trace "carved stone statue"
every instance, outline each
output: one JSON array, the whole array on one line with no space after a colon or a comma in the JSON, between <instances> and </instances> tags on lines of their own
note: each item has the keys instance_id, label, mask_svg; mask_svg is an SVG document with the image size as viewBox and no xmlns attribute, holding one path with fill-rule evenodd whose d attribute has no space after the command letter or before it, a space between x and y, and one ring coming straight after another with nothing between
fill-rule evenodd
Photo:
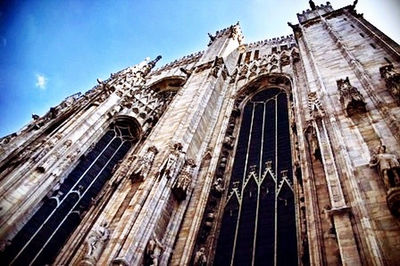
<instances>
[{"instance_id":1,"label":"carved stone statue","mask_svg":"<svg viewBox=\"0 0 400 266\"><path fill-rule=\"evenodd\" d=\"M193 176L194 172L194 169L196 166L193 159L188 159L185 164L182 171L181 172L177 178L174 184L172 189L174 194L177 198L179 200L183 200L186 198L188 189L192 181Z\"/></svg>"},{"instance_id":2,"label":"carved stone statue","mask_svg":"<svg viewBox=\"0 0 400 266\"><path fill-rule=\"evenodd\" d=\"M192 264L195 266L203 266L207 265L207 258L205 253L205 249L206 248L202 247L195 253L194 263Z\"/></svg>"},{"instance_id":3,"label":"carved stone statue","mask_svg":"<svg viewBox=\"0 0 400 266\"><path fill-rule=\"evenodd\" d=\"M145 253L144 264L144 265L149 266L155 266L159 265L159 258L163 251L165 247L162 244L155 236L153 233L153 236L149 241L146 247Z\"/></svg>"},{"instance_id":4,"label":"carved stone statue","mask_svg":"<svg viewBox=\"0 0 400 266\"><path fill-rule=\"evenodd\" d=\"M221 178L217 178L213 185L213 189L216 195L217 194L219 196L224 192L225 188L224 189L223 179Z\"/></svg>"},{"instance_id":5,"label":"carved stone statue","mask_svg":"<svg viewBox=\"0 0 400 266\"><path fill-rule=\"evenodd\" d=\"M150 146L147 150L146 154L144 156L140 157L136 164L135 168L131 176L132 179L135 179L144 180L149 172L153 163L155 157L158 152L157 148L154 146Z\"/></svg>"},{"instance_id":6,"label":"carved stone statue","mask_svg":"<svg viewBox=\"0 0 400 266\"><path fill-rule=\"evenodd\" d=\"M365 102L364 98L355 86L351 86L348 76L346 79L341 79L337 81L338 90L339 90L341 104L342 104L348 115L352 115L352 114L360 112L364 112L366 111L365 106Z\"/></svg>"},{"instance_id":7,"label":"carved stone statue","mask_svg":"<svg viewBox=\"0 0 400 266\"><path fill-rule=\"evenodd\" d=\"M371 156L370 167L376 167L378 171L380 176L383 180L385 185L387 195L386 198L388 206L393 215L400 216L400 164L398 158L393 154L386 152L386 146L382 145L378 147L377 152Z\"/></svg>"},{"instance_id":8,"label":"carved stone statue","mask_svg":"<svg viewBox=\"0 0 400 266\"><path fill-rule=\"evenodd\" d=\"M86 255L81 263L81 265L95 265L99 258L109 237L108 223L104 221L101 225L96 228L92 229L86 241L88 248L87 254Z\"/></svg>"},{"instance_id":9,"label":"carved stone statue","mask_svg":"<svg viewBox=\"0 0 400 266\"><path fill-rule=\"evenodd\" d=\"M386 148L383 144L377 149L377 153L372 155L370 163L370 167L377 167L379 174L383 180L387 191L392 188L396 187L400 187L400 165L396 155L386 152Z\"/></svg>"},{"instance_id":10,"label":"carved stone statue","mask_svg":"<svg viewBox=\"0 0 400 266\"><path fill-rule=\"evenodd\" d=\"M176 173L180 161L183 161L184 153L182 150L183 146L179 143L175 143L177 144L174 144L173 148L168 157L161 166L159 170L159 176L162 177L164 176L168 178L174 177Z\"/></svg>"},{"instance_id":11,"label":"carved stone statue","mask_svg":"<svg viewBox=\"0 0 400 266\"><path fill-rule=\"evenodd\" d=\"M390 64L380 68L381 77L384 78L386 85L390 91L394 98L395 97L399 102L400 100L400 73L394 69L394 65Z\"/></svg>"}]
</instances>

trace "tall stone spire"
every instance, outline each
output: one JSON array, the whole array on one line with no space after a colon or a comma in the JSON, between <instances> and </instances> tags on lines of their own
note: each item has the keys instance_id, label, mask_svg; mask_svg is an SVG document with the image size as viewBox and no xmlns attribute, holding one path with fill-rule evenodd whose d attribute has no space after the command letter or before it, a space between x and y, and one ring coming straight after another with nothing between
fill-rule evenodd
<instances>
[{"instance_id":1,"label":"tall stone spire","mask_svg":"<svg viewBox=\"0 0 400 266\"><path fill-rule=\"evenodd\" d=\"M156 64L162 57L161 55L158 55L155 59L147 63L147 64L144 68L143 75L146 76Z\"/></svg>"}]
</instances>

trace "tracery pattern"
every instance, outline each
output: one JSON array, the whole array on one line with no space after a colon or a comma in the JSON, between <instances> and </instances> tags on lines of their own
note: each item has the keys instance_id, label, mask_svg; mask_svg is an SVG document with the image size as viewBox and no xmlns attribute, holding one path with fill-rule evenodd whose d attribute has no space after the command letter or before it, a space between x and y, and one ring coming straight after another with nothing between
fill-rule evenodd
<instances>
[{"instance_id":1,"label":"tracery pattern","mask_svg":"<svg viewBox=\"0 0 400 266\"><path fill-rule=\"evenodd\" d=\"M113 169L129 150L136 140L135 132L127 122L119 122L112 125L106 133L78 164L59 186L59 187L49 198L45 198L42 205L14 238L11 243L1 255L0 259L4 264L19 265L41 265L50 264L61 249L68 238L78 225L83 215L87 210L108 179L110 178Z\"/></svg>"},{"instance_id":2,"label":"tracery pattern","mask_svg":"<svg viewBox=\"0 0 400 266\"><path fill-rule=\"evenodd\" d=\"M242 120L229 189L228 196L224 210L214 263L214 265L297 265L297 248L294 195L292 179L292 173L287 94L282 90L274 88L258 92L244 107Z\"/></svg>"}]
</instances>

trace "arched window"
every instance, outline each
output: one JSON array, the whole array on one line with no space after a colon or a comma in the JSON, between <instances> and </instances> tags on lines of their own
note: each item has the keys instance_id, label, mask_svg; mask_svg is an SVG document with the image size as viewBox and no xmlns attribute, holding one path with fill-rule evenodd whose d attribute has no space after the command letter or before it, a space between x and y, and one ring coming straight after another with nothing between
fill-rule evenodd
<instances>
[{"instance_id":1,"label":"arched window","mask_svg":"<svg viewBox=\"0 0 400 266\"><path fill-rule=\"evenodd\" d=\"M65 243L68 238L80 223L82 214L88 209L92 201L100 191L108 179L110 178L113 167L121 160L137 140L138 135L136 127L125 121L112 124L108 130L92 149L81 160L51 197L44 200L42 205L25 225L17 234L12 241L11 245L6 248L0 259L4 264L21 265L41 265L50 264L55 258Z\"/></svg>"},{"instance_id":2,"label":"arched window","mask_svg":"<svg viewBox=\"0 0 400 266\"><path fill-rule=\"evenodd\" d=\"M277 88L260 91L250 99L244 107L238 142L229 187L228 196L224 209L221 227L214 261L214 265L298 265L294 195L292 177L291 151L288 112L288 97L285 91Z\"/></svg>"}]
</instances>

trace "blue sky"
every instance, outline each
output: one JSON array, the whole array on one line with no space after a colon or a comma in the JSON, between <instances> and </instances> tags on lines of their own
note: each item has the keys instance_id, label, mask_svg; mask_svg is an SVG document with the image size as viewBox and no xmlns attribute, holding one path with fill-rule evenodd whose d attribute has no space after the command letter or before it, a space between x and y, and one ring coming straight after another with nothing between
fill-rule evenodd
<instances>
[{"instance_id":1,"label":"blue sky","mask_svg":"<svg viewBox=\"0 0 400 266\"><path fill-rule=\"evenodd\" d=\"M43 115L51 106L55 106L66 97L79 91L84 92L96 85L96 78L106 79L112 73L139 62L148 56L152 58L160 54L163 58L158 67L180 57L207 48L208 34L239 21L247 43L292 33L286 22L297 23L296 14L308 8L308 0L253 0L243 1L235 0L201 1L181 0L147 1L143 0L127 1L78 1L74 0L58 1L43 0L39 1L29 1L10 1L0 7L0 137L18 130L31 120L31 113ZM358 12L364 13L364 17L396 41L400 43L400 3L396 0L360 0L357 8ZM335 9L353 3L346 0L330 1ZM326 1L314 1L319 5Z\"/></svg>"}]
</instances>

